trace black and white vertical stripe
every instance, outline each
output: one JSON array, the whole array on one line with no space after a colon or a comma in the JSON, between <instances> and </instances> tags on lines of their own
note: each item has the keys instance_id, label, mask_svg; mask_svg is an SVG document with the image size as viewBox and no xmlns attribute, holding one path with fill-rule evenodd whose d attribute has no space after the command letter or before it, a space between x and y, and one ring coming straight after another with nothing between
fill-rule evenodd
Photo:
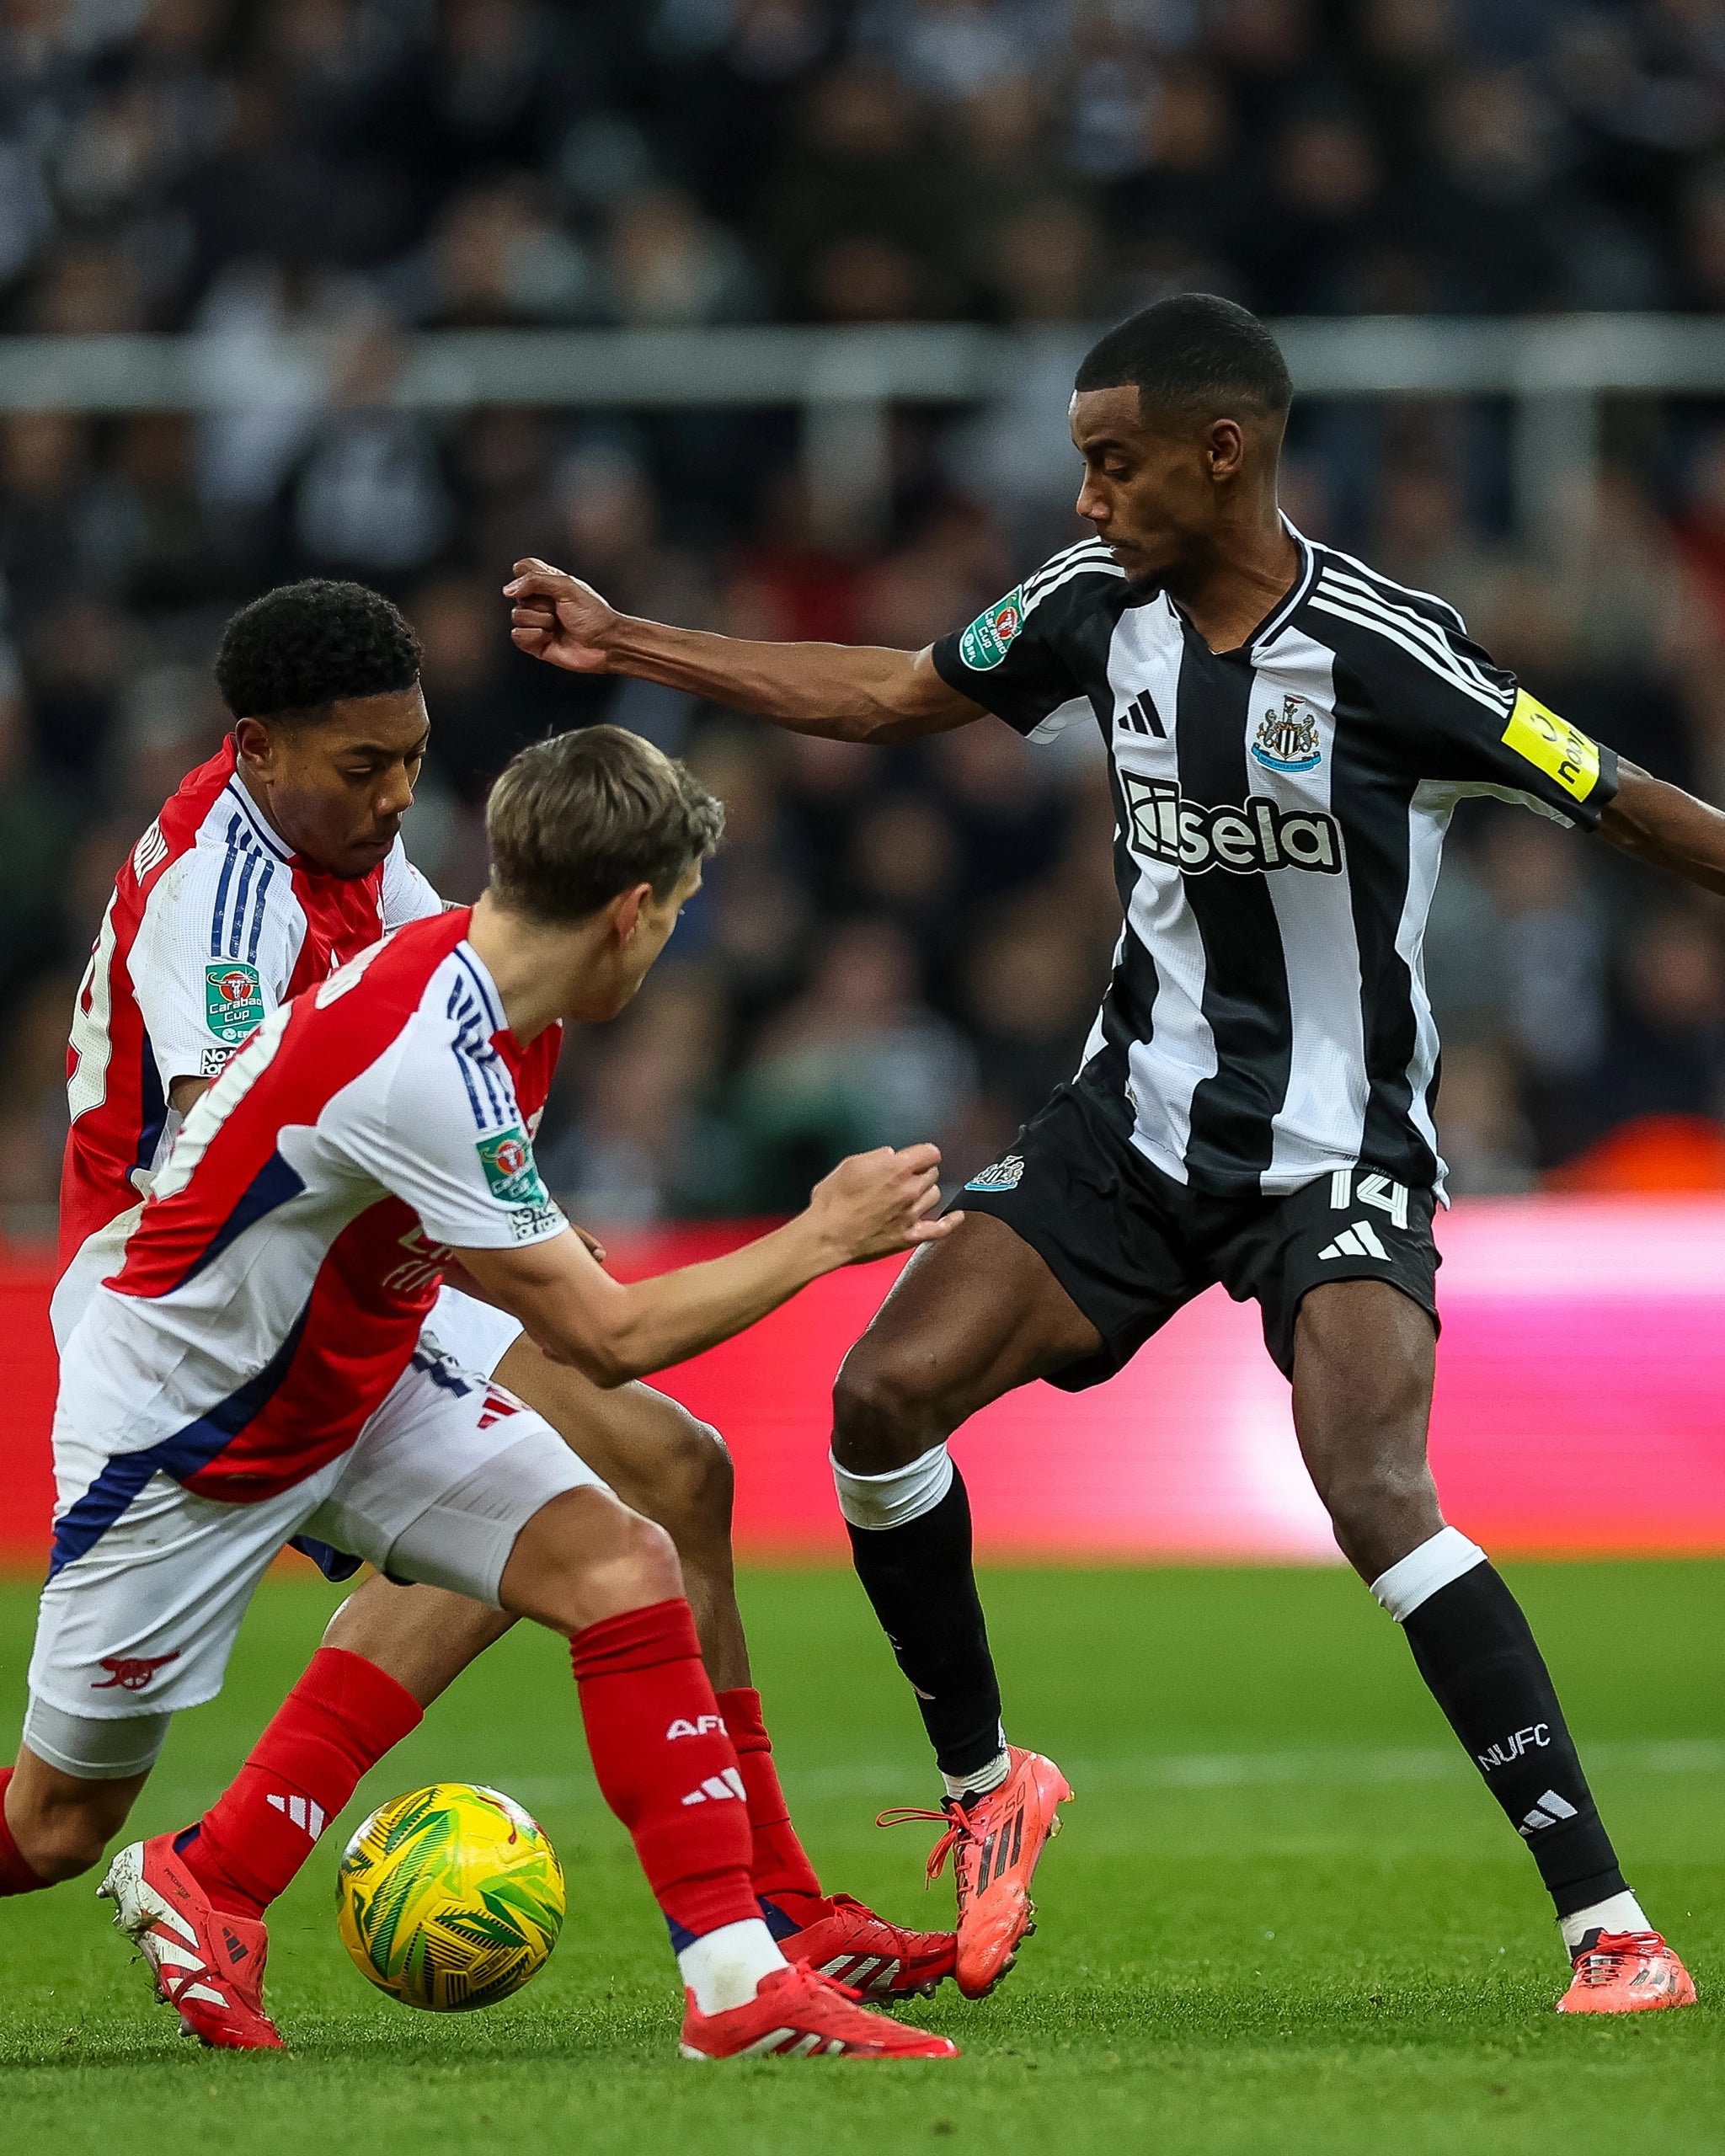
<instances>
[{"instance_id":1,"label":"black and white vertical stripe","mask_svg":"<svg viewBox=\"0 0 1725 2156\"><path fill-rule=\"evenodd\" d=\"M1124 592L1090 549L1075 548L1044 571L1044 606L1064 592L1070 648L1080 654L1097 643L1092 615L1107 621L1105 675L1090 691L1108 739L1119 829L1114 862L1125 920L1108 992L1086 1049L1080 1080L1116 1115L1138 1149L1170 1176L1215 1193L1279 1194L1363 1160L1416 1187L1442 1182L1432 1106L1439 1050L1419 957L1445 830L1457 798L1502 787L1418 776L1417 708L1427 684L1474 711L1482 741L1499 740L1515 691L1467 643L1458 616L1439 600L1403 590L1345 557L1303 544L1300 579L1247 650L1215 654L1165 595ZM1316 755L1277 756L1274 722L1290 708L1316 740Z\"/></svg>"}]
</instances>

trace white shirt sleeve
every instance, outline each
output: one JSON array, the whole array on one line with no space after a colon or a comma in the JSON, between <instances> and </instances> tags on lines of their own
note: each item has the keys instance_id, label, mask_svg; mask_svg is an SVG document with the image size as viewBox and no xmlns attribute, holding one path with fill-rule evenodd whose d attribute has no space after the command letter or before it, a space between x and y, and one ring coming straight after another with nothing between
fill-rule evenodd
<instances>
[{"instance_id":1,"label":"white shirt sleeve","mask_svg":"<svg viewBox=\"0 0 1725 2156\"><path fill-rule=\"evenodd\" d=\"M398 835L385 861L382 887L382 915L386 933L411 921L439 915L444 909L443 901L422 873L409 860Z\"/></svg>"},{"instance_id":2,"label":"white shirt sleeve","mask_svg":"<svg viewBox=\"0 0 1725 2156\"><path fill-rule=\"evenodd\" d=\"M171 863L149 892L128 962L131 981L165 1094L178 1078L213 1078L267 1015L283 1001L306 928L286 865L266 853L199 846Z\"/></svg>"},{"instance_id":3,"label":"white shirt sleeve","mask_svg":"<svg viewBox=\"0 0 1725 2156\"><path fill-rule=\"evenodd\" d=\"M505 1248L547 1241L569 1230L566 1219L544 1187L508 1070L490 1043L422 1009L409 1023L393 1052L330 1106L322 1125L348 1157L417 1214L430 1241L457 1247Z\"/></svg>"}]
</instances>

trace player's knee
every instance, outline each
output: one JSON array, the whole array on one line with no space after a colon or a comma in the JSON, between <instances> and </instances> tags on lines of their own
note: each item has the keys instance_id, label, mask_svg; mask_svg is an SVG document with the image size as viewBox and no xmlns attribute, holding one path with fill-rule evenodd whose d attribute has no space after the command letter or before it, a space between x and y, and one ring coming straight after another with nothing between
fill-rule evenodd
<instances>
[{"instance_id":1,"label":"player's knee","mask_svg":"<svg viewBox=\"0 0 1725 2156\"><path fill-rule=\"evenodd\" d=\"M662 1462L654 1477L653 1512L681 1545L729 1540L734 1492L734 1471L729 1450L717 1428L680 1411L665 1444Z\"/></svg>"},{"instance_id":2,"label":"player's knee","mask_svg":"<svg viewBox=\"0 0 1725 2156\"><path fill-rule=\"evenodd\" d=\"M664 1527L638 1514L626 1511L616 1530L614 1548L607 1566L611 1591L626 1596L628 1606L641 1606L682 1597L685 1591L681 1563L673 1538Z\"/></svg>"},{"instance_id":3,"label":"player's knee","mask_svg":"<svg viewBox=\"0 0 1725 2156\"><path fill-rule=\"evenodd\" d=\"M684 1593L681 1569L674 1542L666 1530L601 1487L585 1487L553 1499L522 1529L503 1572L498 1598L504 1609L570 1635L596 1621L660 1601L678 1598Z\"/></svg>"},{"instance_id":4,"label":"player's knee","mask_svg":"<svg viewBox=\"0 0 1725 2156\"><path fill-rule=\"evenodd\" d=\"M1329 1513L1338 1541L1345 1554L1375 1553L1412 1516L1436 1512L1435 1492L1423 1458L1417 1461L1382 1460L1343 1468L1321 1481L1318 1491Z\"/></svg>"},{"instance_id":5,"label":"player's knee","mask_svg":"<svg viewBox=\"0 0 1725 2156\"><path fill-rule=\"evenodd\" d=\"M938 1396L927 1376L910 1359L889 1347L875 1346L866 1335L848 1354L835 1381L833 1452L841 1465L858 1475L885 1474L908 1464L949 1434L950 1425L943 1422Z\"/></svg>"}]
</instances>

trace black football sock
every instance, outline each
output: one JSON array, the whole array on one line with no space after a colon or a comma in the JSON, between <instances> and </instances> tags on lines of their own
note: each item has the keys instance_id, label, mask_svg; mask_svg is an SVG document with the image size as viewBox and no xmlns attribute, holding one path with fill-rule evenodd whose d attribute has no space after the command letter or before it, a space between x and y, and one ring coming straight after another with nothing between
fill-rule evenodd
<instances>
[{"instance_id":1,"label":"black football sock","mask_svg":"<svg viewBox=\"0 0 1725 2156\"><path fill-rule=\"evenodd\" d=\"M927 1509L892 1525L859 1526L853 1492L866 1481L878 1488L890 1479L838 1476L856 1570L918 1704L940 1768L950 1778L980 1774L1001 1752L1001 1697L972 1565L972 1527L966 1488L954 1467L943 1494Z\"/></svg>"},{"instance_id":2,"label":"black football sock","mask_svg":"<svg viewBox=\"0 0 1725 2156\"><path fill-rule=\"evenodd\" d=\"M1626 1890L1613 1847L1599 1816L1543 1658L1517 1601L1494 1568L1452 1529L1425 1549L1449 1536L1464 1568L1401 1609L1385 1589L1422 1550L1374 1583L1374 1591L1402 1624L1419 1671L1511 1823L1525 1837L1560 1919Z\"/></svg>"}]
</instances>

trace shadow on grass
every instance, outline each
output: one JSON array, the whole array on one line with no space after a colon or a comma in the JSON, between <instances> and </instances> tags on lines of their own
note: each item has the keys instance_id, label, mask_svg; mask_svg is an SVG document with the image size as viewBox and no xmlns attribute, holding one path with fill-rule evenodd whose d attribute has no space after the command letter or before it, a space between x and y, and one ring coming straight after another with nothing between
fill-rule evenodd
<instances>
[{"instance_id":1,"label":"shadow on grass","mask_svg":"<svg viewBox=\"0 0 1725 2156\"><path fill-rule=\"evenodd\" d=\"M1507 2057L1569 2047L1589 2058L1632 2056L1619 2047L1675 2044L1717 2050L1722 2016L1708 2008L1577 2024L1551 2012L1552 1985L1543 1975L1511 1971L1466 1983L1260 1989L1133 1979L1116 1973L1093 1985L1055 1985L969 2007L953 1998L921 2004L915 2020L959 2040L973 2063L1053 2064L1078 2053L1130 2065L1236 2051L1460 2052ZM108 2031L40 2022L12 2031L0 2045L0 2066L71 2074L141 2068L271 2073L409 2065L419 2083L551 2063L649 2071L675 2060L675 2021L663 2003L617 2004L583 2015L522 2012L491 2024L450 2017L310 2015L288 2018L286 2054L222 2055L132 2024Z\"/></svg>"}]
</instances>

